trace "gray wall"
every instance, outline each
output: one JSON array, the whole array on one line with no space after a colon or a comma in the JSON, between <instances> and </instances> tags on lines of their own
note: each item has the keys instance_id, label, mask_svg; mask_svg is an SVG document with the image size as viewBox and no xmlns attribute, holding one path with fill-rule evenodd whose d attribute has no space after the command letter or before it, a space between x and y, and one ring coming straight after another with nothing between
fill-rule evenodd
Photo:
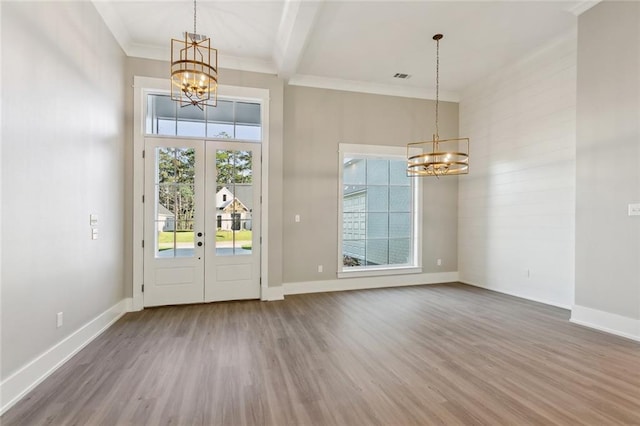
<instances>
[{"instance_id":1,"label":"gray wall","mask_svg":"<svg viewBox=\"0 0 640 426\"><path fill-rule=\"evenodd\" d=\"M576 204L576 304L582 306L635 319L640 319L640 217L627 217L627 204L640 202L640 3L605 1L579 16L578 39Z\"/></svg>"},{"instance_id":2,"label":"gray wall","mask_svg":"<svg viewBox=\"0 0 640 426\"><path fill-rule=\"evenodd\" d=\"M282 285L282 250L283 244L282 233L283 166L282 162L283 154L283 82L274 75L256 73L233 70L220 69L219 80L224 85L270 89L270 99L269 112L270 116L269 129L269 211L268 248L269 252L268 281L270 287L276 287ZM133 189L131 183L133 179L133 86L134 76L139 76L161 78L168 78L169 62L127 57L126 61L125 78L127 86L126 99L126 139L127 143L125 167L125 179L127 183L125 208L127 220L125 227L128 238L126 242L125 258L126 266L126 292L128 298L132 296L132 244L131 237L133 230L133 209L132 200Z\"/></svg>"},{"instance_id":3,"label":"gray wall","mask_svg":"<svg viewBox=\"0 0 640 426\"><path fill-rule=\"evenodd\" d=\"M291 86L285 86L284 202L284 267L283 274L285 283L336 279L338 258L338 178L339 174L338 143L399 146L404 147L409 141L430 140L434 131L435 102L424 100ZM457 177L447 177L442 179L424 178L423 266L425 272L442 272L457 271ZM440 107L440 134L442 138L458 136L458 103L441 102ZM436 266L436 258L442 258L443 266ZM301 221L297 224L293 218L300 213ZM316 271L319 264L324 266L322 274Z\"/></svg>"},{"instance_id":4,"label":"gray wall","mask_svg":"<svg viewBox=\"0 0 640 426\"><path fill-rule=\"evenodd\" d=\"M0 374L3 379L124 298L123 274L124 222L124 82L123 78L124 54L90 2L3 2L2 7L2 224L2 271L1 282L2 362ZM99 240L90 239L89 215L93 213L99 215ZM64 313L64 326L56 329L56 312Z\"/></svg>"}]
</instances>

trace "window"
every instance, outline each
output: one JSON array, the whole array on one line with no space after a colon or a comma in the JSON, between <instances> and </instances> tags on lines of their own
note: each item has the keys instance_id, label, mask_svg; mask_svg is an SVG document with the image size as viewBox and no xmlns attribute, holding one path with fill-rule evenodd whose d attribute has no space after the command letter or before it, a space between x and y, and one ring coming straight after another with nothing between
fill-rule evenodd
<instances>
[{"instance_id":1,"label":"window","mask_svg":"<svg viewBox=\"0 0 640 426\"><path fill-rule=\"evenodd\" d=\"M261 105L256 103L227 100L218 100L217 107L205 107L203 111L198 106L190 105L180 107L178 103L171 100L170 95L160 94L148 94L147 99L145 130L146 134L174 136L199 137L253 141L262 141Z\"/></svg>"},{"instance_id":2,"label":"window","mask_svg":"<svg viewBox=\"0 0 640 426\"><path fill-rule=\"evenodd\" d=\"M241 228L241 214L239 213L233 213L231 214L232 224L232 230L237 231L239 231Z\"/></svg>"},{"instance_id":3,"label":"window","mask_svg":"<svg viewBox=\"0 0 640 426\"><path fill-rule=\"evenodd\" d=\"M341 204L339 221L341 222L339 272L350 274L354 272L375 272L404 269L414 273L419 266L417 233L420 213L418 198L418 190L419 180L407 177L406 172L406 153L403 148L360 145L340 144L341 174L340 194Z\"/></svg>"}]
</instances>

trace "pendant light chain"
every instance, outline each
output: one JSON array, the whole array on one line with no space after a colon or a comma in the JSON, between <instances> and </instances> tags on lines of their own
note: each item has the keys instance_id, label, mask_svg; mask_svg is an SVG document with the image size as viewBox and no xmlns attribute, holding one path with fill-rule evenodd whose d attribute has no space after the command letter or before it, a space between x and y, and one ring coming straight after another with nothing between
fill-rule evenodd
<instances>
[{"instance_id":1,"label":"pendant light chain","mask_svg":"<svg viewBox=\"0 0 640 426\"><path fill-rule=\"evenodd\" d=\"M196 4L196 0L194 0L194 38L197 33L196 28L196 21L197 11Z\"/></svg>"},{"instance_id":2,"label":"pendant light chain","mask_svg":"<svg viewBox=\"0 0 640 426\"><path fill-rule=\"evenodd\" d=\"M439 127L438 123L439 115L439 44L440 38L436 38L436 44L437 48L436 55L436 97L435 120L435 124L436 130L435 139L438 140L439 138Z\"/></svg>"}]
</instances>

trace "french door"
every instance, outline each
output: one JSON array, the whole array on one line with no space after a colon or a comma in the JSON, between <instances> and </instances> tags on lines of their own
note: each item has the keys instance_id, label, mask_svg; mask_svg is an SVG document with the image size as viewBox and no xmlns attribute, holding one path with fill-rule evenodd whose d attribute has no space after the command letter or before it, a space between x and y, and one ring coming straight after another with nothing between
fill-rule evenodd
<instances>
[{"instance_id":1,"label":"french door","mask_svg":"<svg viewBox=\"0 0 640 426\"><path fill-rule=\"evenodd\" d=\"M253 143L156 138L145 138L144 306L151 306L260 298L260 145Z\"/></svg>"}]
</instances>

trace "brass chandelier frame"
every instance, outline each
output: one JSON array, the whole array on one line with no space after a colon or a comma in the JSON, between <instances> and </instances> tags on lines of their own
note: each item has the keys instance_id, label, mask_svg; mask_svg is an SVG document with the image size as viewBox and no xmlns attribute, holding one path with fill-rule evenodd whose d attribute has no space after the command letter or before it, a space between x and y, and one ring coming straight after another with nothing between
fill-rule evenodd
<instances>
[{"instance_id":1,"label":"brass chandelier frame","mask_svg":"<svg viewBox=\"0 0 640 426\"><path fill-rule=\"evenodd\" d=\"M218 63L218 54L217 49L211 47L211 40L205 36L197 34L196 21L197 16L196 7L196 0L194 0L194 26L193 33L184 32L184 40L171 39L171 99L180 103L180 106L195 105L201 109L205 106L217 107Z\"/></svg>"},{"instance_id":2,"label":"brass chandelier frame","mask_svg":"<svg viewBox=\"0 0 640 426\"><path fill-rule=\"evenodd\" d=\"M448 175L460 175L469 173L469 138L440 139L438 123L439 113L439 41L443 38L443 34L437 34L432 37L436 42L436 96L435 123L436 131L431 141L426 141L412 142L407 144L407 176L434 176L438 177Z\"/></svg>"}]
</instances>

